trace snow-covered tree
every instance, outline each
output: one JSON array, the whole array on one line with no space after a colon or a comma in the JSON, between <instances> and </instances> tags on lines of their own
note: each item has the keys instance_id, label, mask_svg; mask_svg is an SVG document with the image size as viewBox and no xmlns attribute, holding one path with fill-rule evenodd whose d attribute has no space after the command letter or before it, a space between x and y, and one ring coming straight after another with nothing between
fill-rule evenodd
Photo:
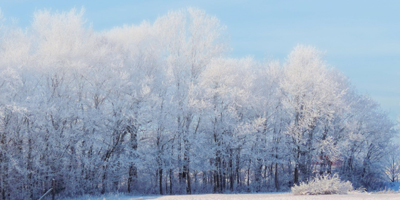
<instances>
[{"instance_id":1,"label":"snow-covered tree","mask_svg":"<svg viewBox=\"0 0 400 200\"><path fill-rule=\"evenodd\" d=\"M37 199L51 188L58 196L72 196L113 192L123 192L143 194L175 194L239 192L285 191L298 182L308 180L318 174L337 173L342 180L349 180L357 187L361 186L372 188L389 176L391 180L396 179L395 157L391 153L391 139L395 136L394 125L377 103L367 96L358 94L344 75L327 67L320 52L313 47L296 46L282 66L278 61L259 62L251 58L230 58L225 55L228 49L224 26L217 19L196 8L171 12L157 19L154 23L146 22L136 25L118 27L102 32L93 31L86 23L83 11L53 12L45 10L36 12L31 26L23 30L14 26L0 24L0 199Z\"/></svg>"},{"instance_id":2,"label":"snow-covered tree","mask_svg":"<svg viewBox=\"0 0 400 200\"><path fill-rule=\"evenodd\" d=\"M327 156L325 151L331 151L331 149L318 148L319 143L331 142L332 136L328 135L332 119L337 107L343 106L342 97L345 91L341 90L333 79L329 77L331 72L327 69L324 62L321 58L320 54L315 48L307 46L297 46L289 56L288 61L284 68L284 78L281 84L281 90L283 97L282 101L285 109L290 118L290 122L287 126L285 132L290 138L289 143L295 165L294 172L294 183L297 184L302 180L306 180L312 177L313 166L318 159L318 155L322 159Z\"/></svg>"}]
</instances>

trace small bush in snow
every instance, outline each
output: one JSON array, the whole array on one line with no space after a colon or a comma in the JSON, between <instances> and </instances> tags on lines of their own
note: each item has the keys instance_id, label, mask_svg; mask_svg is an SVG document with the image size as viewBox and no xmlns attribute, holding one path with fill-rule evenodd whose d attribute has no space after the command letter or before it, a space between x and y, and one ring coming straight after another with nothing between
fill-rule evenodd
<instances>
[{"instance_id":1,"label":"small bush in snow","mask_svg":"<svg viewBox=\"0 0 400 200\"><path fill-rule=\"evenodd\" d=\"M294 185L291 189L292 193L296 195L316 195L339 194L347 194L348 192L353 190L353 187L351 182L349 181L345 182L340 180L339 176L336 174L332 176L330 175L326 175L322 176L318 175L312 180L307 183L303 182L302 182L298 185Z\"/></svg>"}]
</instances>

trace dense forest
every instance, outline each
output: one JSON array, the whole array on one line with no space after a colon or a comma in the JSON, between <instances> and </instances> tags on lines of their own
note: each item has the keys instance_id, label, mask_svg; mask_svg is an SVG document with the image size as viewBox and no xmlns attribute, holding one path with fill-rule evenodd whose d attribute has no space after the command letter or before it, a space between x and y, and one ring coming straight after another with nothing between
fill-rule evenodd
<instances>
[{"instance_id":1,"label":"dense forest","mask_svg":"<svg viewBox=\"0 0 400 200\"><path fill-rule=\"evenodd\" d=\"M51 186L54 179L57 196L72 196L118 192L141 194L176 194L287 191L293 185L308 180L318 174L337 173L341 179L351 181L355 187L376 188L381 182L398 179L398 161L391 142L396 135L394 124L376 102L366 95L358 93L345 75L328 66L321 52L314 47L301 45L296 46L283 63L276 61L261 62L250 58L228 58L230 49L226 28L215 18L196 8L167 13L153 22L144 22L139 25L123 26L100 32L95 31L86 22L81 11L72 10L68 12L37 11L30 26L24 29L12 24L0 23L0 199L39 199Z\"/></svg>"}]
</instances>

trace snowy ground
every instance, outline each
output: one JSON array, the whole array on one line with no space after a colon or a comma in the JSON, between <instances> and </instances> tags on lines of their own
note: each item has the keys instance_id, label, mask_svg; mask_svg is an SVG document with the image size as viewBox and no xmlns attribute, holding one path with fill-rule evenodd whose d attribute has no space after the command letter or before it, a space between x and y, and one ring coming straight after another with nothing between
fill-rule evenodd
<instances>
[{"instance_id":1,"label":"snowy ground","mask_svg":"<svg viewBox=\"0 0 400 200\"><path fill-rule=\"evenodd\" d=\"M193 195L184 195L162 196L134 196L112 195L100 197L93 197L87 196L75 199L73 200L345 200L349 199L354 200L400 200L400 194L383 194L361 193L354 193L346 195L329 195L307 196L296 196L290 193L271 193L269 194L215 194Z\"/></svg>"}]
</instances>

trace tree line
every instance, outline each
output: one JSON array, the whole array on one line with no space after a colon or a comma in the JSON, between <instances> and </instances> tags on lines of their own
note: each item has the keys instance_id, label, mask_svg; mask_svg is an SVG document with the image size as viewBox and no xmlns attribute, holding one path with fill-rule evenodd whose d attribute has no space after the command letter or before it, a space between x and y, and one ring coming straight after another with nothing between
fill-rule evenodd
<instances>
[{"instance_id":1,"label":"tree line","mask_svg":"<svg viewBox=\"0 0 400 200\"><path fill-rule=\"evenodd\" d=\"M217 19L196 8L171 12L152 23L146 22L136 25L118 27L98 33L85 23L82 11L73 10L66 12L36 11L31 26L25 29L12 25L0 24L0 198L5 199L37 199L52 186L52 179L56 181L56 193L61 196L72 196L118 192L141 194L176 194L285 191L295 184L309 180L317 174L336 173L344 180L350 180L355 187L375 188L384 181L388 173L386 162L395 136L394 124L376 102L366 95L359 94L348 78L338 71L328 67L320 51L312 46L297 45L283 63L276 61L259 62L250 57L242 58L228 58L229 47L225 28Z\"/></svg>"}]
</instances>

